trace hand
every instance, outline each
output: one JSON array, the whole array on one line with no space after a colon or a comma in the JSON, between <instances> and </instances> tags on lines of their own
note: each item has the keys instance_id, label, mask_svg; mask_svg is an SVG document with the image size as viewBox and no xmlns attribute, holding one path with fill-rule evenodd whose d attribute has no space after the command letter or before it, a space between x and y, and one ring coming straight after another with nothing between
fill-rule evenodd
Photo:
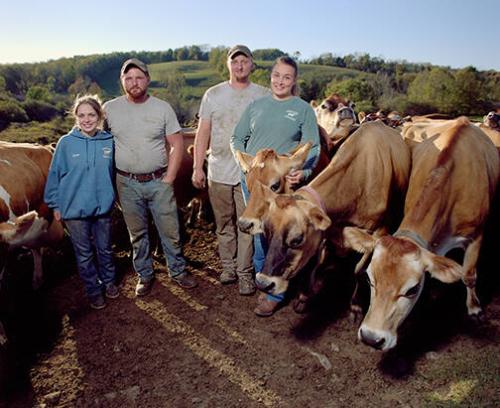
<instances>
[{"instance_id":1,"label":"hand","mask_svg":"<svg viewBox=\"0 0 500 408\"><path fill-rule=\"evenodd\" d=\"M164 174L166 175L162 177L161 181L166 184L173 185L175 179L168 175L168 174Z\"/></svg>"},{"instance_id":2,"label":"hand","mask_svg":"<svg viewBox=\"0 0 500 408\"><path fill-rule=\"evenodd\" d=\"M56 221L60 221L61 219L61 212L58 210L54 210L54 219L55 217Z\"/></svg>"},{"instance_id":3,"label":"hand","mask_svg":"<svg viewBox=\"0 0 500 408\"><path fill-rule=\"evenodd\" d=\"M195 187L199 189L205 188L206 184L206 179L205 172L202 170L198 170L194 169L193 172L192 178L192 182Z\"/></svg>"},{"instance_id":4,"label":"hand","mask_svg":"<svg viewBox=\"0 0 500 408\"><path fill-rule=\"evenodd\" d=\"M304 181L304 174L303 170L297 170L293 169L286 175L286 179L290 184L292 186L298 185L303 179Z\"/></svg>"}]
</instances>

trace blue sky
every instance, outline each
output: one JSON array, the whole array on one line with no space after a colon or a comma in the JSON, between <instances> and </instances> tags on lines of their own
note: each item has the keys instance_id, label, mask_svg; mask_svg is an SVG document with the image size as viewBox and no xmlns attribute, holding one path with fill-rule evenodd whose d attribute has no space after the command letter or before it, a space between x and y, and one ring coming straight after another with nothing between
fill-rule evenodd
<instances>
[{"instance_id":1,"label":"blue sky","mask_svg":"<svg viewBox=\"0 0 500 408\"><path fill-rule=\"evenodd\" d=\"M44 61L61 57L118 51L154 51L180 47L185 45L228 46L238 43L247 44L251 49L264 48L278 48L289 53L298 51L307 59L329 52L340 56L351 53L369 53L372 57L448 66L456 68L472 65L481 70L492 69L500 70L500 53L498 47L500 36L500 0L325 0L258 0L225 2L214 0L193 1L145 0L128 1L84 0L79 2L70 0L0 0L3 18L0 27L0 63Z\"/></svg>"}]
</instances>

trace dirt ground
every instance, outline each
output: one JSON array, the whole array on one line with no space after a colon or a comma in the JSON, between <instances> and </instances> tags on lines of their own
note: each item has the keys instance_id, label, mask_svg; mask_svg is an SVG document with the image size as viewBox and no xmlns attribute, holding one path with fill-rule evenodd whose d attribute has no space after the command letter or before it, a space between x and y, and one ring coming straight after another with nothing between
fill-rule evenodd
<instances>
[{"instance_id":1,"label":"dirt ground","mask_svg":"<svg viewBox=\"0 0 500 408\"><path fill-rule=\"evenodd\" d=\"M492 276L499 269L483 262L479 296L485 305L487 321L481 324L470 323L465 317L465 290L462 284L444 285L428 279L421 299L401 331L400 344L393 352L383 354L360 343L355 336L358 324L350 320L347 307L352 283L345 273L333 271L325 289L306 314L297 315L289 303L270 318L258 318L252 313L257 296L243 297L238 294L236 285L222 286L217 279L219 271L215 236L209 224L187 231L185 250L189 270L198 277L199 287L185 291L169 280L162 263L157 263L157 280L150 296L138 299L134 295L135 278L128 253L122 250L128 240L123 230L117 233L116 259L120 275L121 296L99 312L89 309L67 242L45 258L46 282L39 291L30 290L31 257L18 255L9 261L9 269L1 290L0 311L10 341L0 351L0 382L4 388L0 406L10 407L384 407L500 407L500 286L498 277Z\"/></svg>"}]
</instances>

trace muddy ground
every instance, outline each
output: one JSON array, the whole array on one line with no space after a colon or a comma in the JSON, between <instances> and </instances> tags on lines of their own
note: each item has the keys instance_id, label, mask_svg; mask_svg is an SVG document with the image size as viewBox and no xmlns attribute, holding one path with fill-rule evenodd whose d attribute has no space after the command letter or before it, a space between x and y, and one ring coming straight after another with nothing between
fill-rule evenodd
<instances>
[{"instance_id":1,"label":"muddy ground","mask_svg":"<svg viewBox=\"0 0 500 408\"><path fill-rule=\"evenodd\" d=\"M479 293L486 310L487 322L476 325L465 318L465 288L460 284L444 285L429 279L421 299L403 328L399 346L392 352L384 354L362 345L355 336L359 323L352 323L347 308L352 281L344 270L332 271L327 286L305 315L296 314L289 303L270 318L258 318L252 312L257 297L239 297L236 285L222 286L217 279L219 271L215 238L211 225L205 224L197 228L187 230L185 252L189 268L198 278L199 287L185 291L170 281L162 264L157 262L157 280L151 294L141 300L134 296L135 277L127 251L127 238L122 229L116 232L116 259L120 276L121 296L99 312L89 309L67 242L44 259L46 278L43 288L35 292L30 287L31 259L29 255L12 254L1 292L0 315L10 339L0 353L0 382L3 388L0 406L11 407L386 407L496 407L500 405L500 281L497 266L489 266L482 257ZM496 247L491 243L491 260Z\"/></svg>"}]
</instances>

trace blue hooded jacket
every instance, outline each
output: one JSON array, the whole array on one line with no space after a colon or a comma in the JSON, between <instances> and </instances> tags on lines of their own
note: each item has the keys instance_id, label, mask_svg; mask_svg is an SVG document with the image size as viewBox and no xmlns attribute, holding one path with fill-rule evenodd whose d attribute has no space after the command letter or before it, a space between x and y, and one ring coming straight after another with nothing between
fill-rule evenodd
<instances>
[{"instance_id":1,"label":"blue hooded jacket","mask_svg":"<svg viewBox=\"0 0 500 408\"><path fill-rule=\"evenodd\" d=\"M79 129L75 127L68 134L61 137L57 144L50 168L45 189L44 199L48 206L55 210L59 210L63 219L76 219L106 214L110 211L114 203L115 195L113 179L114 175L114 149L112 136L109 132L99 131L91 138L81 133Z\"/></svg>"}]
</instances>

